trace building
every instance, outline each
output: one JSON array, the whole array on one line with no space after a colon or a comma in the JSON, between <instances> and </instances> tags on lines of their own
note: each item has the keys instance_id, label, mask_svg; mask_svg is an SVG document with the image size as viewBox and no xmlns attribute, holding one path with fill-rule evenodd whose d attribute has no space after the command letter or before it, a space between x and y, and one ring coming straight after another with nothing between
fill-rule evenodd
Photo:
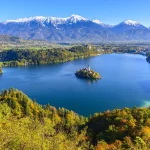
<instances>
[{"instance_id":1,"label":"building","mask_svg":"<svg viewBox=\"0 0 150 150\"><path fill-rule=\"evenodd\" d=\"M87 70L90 71L90 66L89 64Z\"/></svg>"}]
</instances>

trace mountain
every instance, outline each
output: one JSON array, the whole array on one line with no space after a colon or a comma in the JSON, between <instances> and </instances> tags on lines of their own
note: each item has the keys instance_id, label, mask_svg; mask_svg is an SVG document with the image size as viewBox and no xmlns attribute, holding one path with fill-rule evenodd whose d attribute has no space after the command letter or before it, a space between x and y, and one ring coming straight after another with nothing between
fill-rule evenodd
<instances>
[{"instance_id":1,"label":"mountain","mask_svg":"<svg viewBox=\"0 0 150 150\"><path fill-rule=\"evenodd\" d=\"M141 24L135 21L129 20L127 20L117 25L113 26L106 24L105 24L98 20L89 20L81 16L77 15L73 15L71 16L66 18L50 17L36 16L38 17L23 18L15 20L8 20L0 23L0 34L5 34L13 36L17 36L24 39L31 40L29 39L38 40L46 40L52 42L98 42L119 41L126 41L130 40L134 41L136 40L145 41L150 40L150 29L147 28Z\"/></svg>"},{"instance_id":2,"label":"mountain","mask_svg":"<svg viewBox=\"0 0 150 150\"><path fill-rule=\"evenodd\" d=\"M148 29L146 27L136 21L131 20L127 20L123 22L122 22L115 26L114 25L113 31L122 32L124 32L130 30L135 30L138 29L136 30L143 29L141 30Z\"/></svg>"},{"instance_id":3,"label":"mountain","mask_svg":"<svg viewBox=\"0 0 150 150\"><path fill-rule=\"evenodd\" d=\"M22 18L14 20L9 20L2 22L4 24L17 23L15 24L20 23L18 24L24 23L37 22L42 25L45 26L47 24L51 24L55 26L61 24L69 24L76 23L82 21L88 21L87 19L82 17L83 16L75 15L70 16L72 17L63 18L51 17L47 17L39 16L27 18Z\"/></svg>"},{"instance_id":4,"label":"mountain","mask_svg":"<svg viewBox=\"0 0 150 150\"><path fill-rule=\"evenodd\" d=\"M150 40L150 30L146 27L139 23L139 22L131 20L127 20L125 21L120 23L112 28L112 30L116 35L116 36L120 37L120 40L123 41L134 41L132 40L139 41L146 41Z\"/></svg>"}]
</instances>

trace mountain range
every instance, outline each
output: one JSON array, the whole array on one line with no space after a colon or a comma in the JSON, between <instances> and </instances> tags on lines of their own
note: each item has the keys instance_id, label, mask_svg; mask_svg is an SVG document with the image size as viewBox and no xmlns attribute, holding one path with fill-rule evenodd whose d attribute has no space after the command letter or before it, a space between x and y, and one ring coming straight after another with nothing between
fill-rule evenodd
<instances>
[{"instance_id":1,"label":"mountain range","mask_svg":"<svg viewBox=\"0 0 150 150\"><path fill-rule=\"evenodd\" d=\"M90 20L78 15L73 15L67 18L49 17L38 16L36 17L25 18L14 20L9 20L1 22L0 23L0 35L6 35L15 36L28 40L46 40L52 42L98 42L119 41L149 41L150 39L150 29L141 24L136 21L128 20L122 22L114 26L103 23L101 21L97 20Z\"/></svg>"}]
</instances>

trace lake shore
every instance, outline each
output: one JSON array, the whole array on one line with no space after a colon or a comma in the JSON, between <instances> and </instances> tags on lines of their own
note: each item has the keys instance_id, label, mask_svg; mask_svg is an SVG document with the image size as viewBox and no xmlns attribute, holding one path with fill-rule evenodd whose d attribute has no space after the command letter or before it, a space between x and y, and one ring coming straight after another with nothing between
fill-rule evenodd
<instances>
[{"instance_id":1,"label":"lake shore","mask_svg":"<svg viewBox=\"0 0 150 150\"><path fill-rule=\"evenodd\" d=\"M0 90L7 89L13 86L13 87L21 90L31 97L33 99L35 98L37 102L44 105L45 104L50 103L58 108L60 107L64 107L68 109L73 110L79 114L86 116L95 113L93 112L104 111L109 109L111 110L117 107L119 108L136 106L138 107L143 106L144 100L145 99L148 101L150 98L149 90L150 68L149 64L145 60L145 56L140 55L124 54L117 54L113 53L113 54L102 55L94 57L84 58L86 59L80 59L63 63L34 66L33 65L25 67L4 67L3 70L4 74L0 78ZM81 68L83 68L89 64L95 71L100 73L103 78L102 80L92 81L88 79L84 79L76 78L74 73Z\"/></svg>"}]
</instances>

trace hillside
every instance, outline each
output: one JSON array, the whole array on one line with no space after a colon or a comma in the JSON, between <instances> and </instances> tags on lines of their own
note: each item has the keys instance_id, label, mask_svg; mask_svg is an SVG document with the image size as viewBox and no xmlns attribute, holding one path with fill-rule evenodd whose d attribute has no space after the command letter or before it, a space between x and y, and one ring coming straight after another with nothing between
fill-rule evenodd
<instances>
[{"instance_id":1,"label":"hillside","mask_svg":"<svg viewBox=\"0 0 150 150\"><path fill-rule=\"evenodd\" d=\"M0 51L9 50L21 50L19 49L24 50L28 49L33 50L39 50L43 49L43 50L45 49L54 48L67 47L67 45L62 45L54 43L48 42L49 41L39 40L27 40L14 36L4 35L0 35ZM68 46L69 48L69 45Z\"/></svg>"},{"instance_id":2,"label":"hillside","mask_svg":"<svg viewBox=\"0 0 150 150\"><path fill-rule=\"evenodd\" d=\"M5 43L9 42L8 43L14 42L12 43L19 42L20 42L20 39L17 37L5 35L0 35L0 43L3 43L1 42Z\"/></svg>"},{"instance_id":3,"label":"hillside","mask_svg":"<svg viewBox=\"0 0 150 150\"><path fill-rule=\"evenodd\" d=\"M43 106L38 104L35 100L33 101L23 93L21 91L14 89L9 89L1 92L0 97L0 136L1 134L0 143L0 149L32 149L38 150L42 149L45 150L49 149L58 150L74 150L78 149L85 150L108 150L125 149L123 150L131 149L146 150L150 149L150 143L149 145L150 135L150 108L133 108L116 109L112 111L107 111L102 113L97 113L89 118L82 117L72 111L67 110L63 108L56 109L55 107L49 105Z\"/></svg>"}]
</instances>

